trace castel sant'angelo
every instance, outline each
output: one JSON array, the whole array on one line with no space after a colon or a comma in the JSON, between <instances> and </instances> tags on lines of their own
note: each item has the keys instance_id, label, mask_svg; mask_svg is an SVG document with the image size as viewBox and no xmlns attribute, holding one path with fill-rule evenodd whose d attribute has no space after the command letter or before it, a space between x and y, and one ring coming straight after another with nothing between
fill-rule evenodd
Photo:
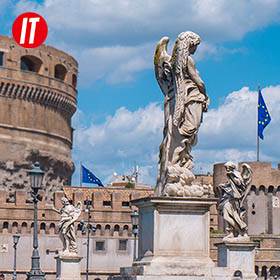
<instances>
[{"instance_id":1,"label":"castel sant'angelo","mask_svg":"<svg viewBox=\"0 0 280 280\"><path fill-rule=\"evenodd\" d=\"M71 159L72 138L73 130L71 126L71 118L76 109L77 99L77 81L78 65L75 59L64 52L45 45L32 49L23 48L16 44L14 40L7 36L0 36L0 134L0 188L7 190L7 202L13 202L15 190L27 189L28 184L26 170L32 168L33 161L39 161L41 168L45 171L44 186L47 199L51 199L53 192L62 188L64 184L71 185L71 176L74 171L74 165Z\"/></svg>"}]
</instances>

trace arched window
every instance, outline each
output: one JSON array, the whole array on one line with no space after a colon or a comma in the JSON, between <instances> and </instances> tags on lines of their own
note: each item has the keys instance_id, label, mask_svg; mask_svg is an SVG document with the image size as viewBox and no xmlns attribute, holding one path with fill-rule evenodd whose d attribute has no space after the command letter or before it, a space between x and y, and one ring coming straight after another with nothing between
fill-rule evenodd
<instances>
[{"instance_id":1,"label":"arched window","mask_svg":"<svg viewBox=\"0 0 280 280\"><path fill-rule=\"evenodd\" d=\"M4 222L3 225L3 229L8 229L9 225L9 223L8 222Z\"/></svg>"},{"instance_id":2,"label":"arched window","mask_svg":"<svg viewBox=\"0 0 280 280\"><path fill-rule=\"evenodd\" d=\"M73 87L75 87L76 89L77 85L77 77L74 73L72 76L72 83Z\"/></svg>"},{"instance_id":3,"label":"arched window","mask_svg":"<svg viewBox=\"0 0 280 280\"><path fill-rule=\"evenodd\" d=\"M99 224L97 224L96 227L97 230L101 230L101 225Z\"/></svg>"},{"instance_id":4,"label":"arched window","mask_svg":"<svg viewBox=\"0 0 280 280\"><path fill-rule=\"evenodd\" d=\"M256 195L256 190L257 192L256 187L257 186L252 185L250 191L255 193Z\"/></svg>"},{"instance_id":5,"label":"arched window","mask_svg":"<svg viewBox=\"0 0 280 280\"><path fill-rule=\"evenodd\" d=\"M45 223L41 223L40 226L40 230L45 230L46 228L46 224Z\"/></svg>"},{"instance_id":6,"label":"arched window","mask_svg":"<svg viewBox=\"0 0 280 280\"><path fill-rule=\"evenodd\" d=\"M56 227L54 223L51 223L49 227L50 233L54 234L55 233L55 229Z\"/></svg>"},{"instance_id":7,"label":"arched window","mask_svg":"<svg viewBox=\"0 0 280 280\"><path fill-rule=\"evenodd\" d=\"M34 223L32 221L31 226L32 229L34 227Z\"/></svg>"},{"instance_id":8,"label":"arched window","mask_svg":"<svg viewBox=\"0 0 280 280\"><path fill-rule=\"evenodd\" d=\"M114 227L114 231L119 232L120 228L119 225L115 225Z\"/></svg>"},{"instance_id":9,"label":"arched window","mask_svg":"<svg viewBox=\"0 0 280 280\"><path fill-rule=\"evenodd\" d=\"M2 52L0 52L0 66L3 66L3 59L4 53Z\"/></svg>"},{"instance_id":10,"label":"arched window","mask_svg":"<svg viewBox=\"0 0 280 280\"><path fill-rule=\"evenodd\" d=\"M237 270L235 271L233 276L235 277L239 277L239 279L242 279L243 277L242 272L239 270Z\"/></svg>"},{"instance_id":11,"label":"arched window","mask_svg":"<svg viewBox=\"0 0 280 280\"><path fill-rule=\"evenodd\" d=\"M274 191L274 187L273 186L269 186L268 191L268 193L273 193Z\"/></svg>"},{"instance_id":12,"label":"arched window","mask_svg":"<svg viewBox=\"0 0 280 280\"><path fill-rule=\"evenodd\" d=\"M255 266L255 273L258 277L259 275L259 267L257 266Z\"/></svg>"},{"instance_id":13,"label":"arched window","mask_svg":"<svg viewBox=\"0 0 280 280\"><path fill-rule=\"evenodd\" d=\"M265 266L262 267L261 276L265 277L266 280L267 278L267 267Z\"/></svg>"},{"instance_id":14,"label":"arched window","mask_svg":"<svg viewBox=\"0 0 280 280\"><path fill-rule=\"evenodd\" d=\"M57 64L55 67L55 78L60 80L64 81L66 76L67 71L65 67L61 64Z\"/></svg>"},{"instance_id":15,"label":"arched window","mask_svg":"<svg viewBox=\"0 0 280 280\"><path fill-rule=\"evenodd\" d=\"M129 229L128 225L124 225L123 230L128 230Z\"/></svg>"},{"instance_id":16,"label":"arched window","mask_svg":"<svg viewBox=\"0 0 280 280\"><path fill-rule=\"evenodd\" d=\"M30 71L34 72L39 73L40 69L42 65L42 61L38 58L34 56L31 55L21 56L21 61L20 68L21 70Z\"/></svg>"},{"instance_id":17,"label":"arched window","mask_svg":"<svg viewBox=\"0 0 280 280\"><path fill-rule=\"evenodd\" d=\"M106 225L105 228L105 230L110 230L110 225Z\"/></svg>"},{"instance_id":18,"label":"arched window","mask_svg":"<svg viewBox=\"0 0 280 280\"><path fill-rule=\"evenodd\" d=\"M12 232L14 233L18 231L18 223L17 222L13 222L12 227Z\"/></svg>"},{"instance_id":19,"label":"arched window","mask_svg":"<svg viewBox=\"0 0 280 280\"><path fill-rule=\"evenodd\" d=\"M27 223L25 222L24 221L21 225L21 233L26 233L27 231Z\"/></svg>"},{"instance_id":20,"label":"arched window","mask_svg":"<svg viewBox=\"0 0 280 280\"><path fill-rule=\"evenodd\" d=\"M278 186L276 192L280 192L280 186Z\"/></svg>"},{"instance_id":21,"label":"arched window","mask_svg":"<svg viewBox=\"0 0 280 280\"><path fill-rule=\"evenodd\" d=\"M261 192L265 193L265 186L261 185L259 189L260 194Z\"/></svg>"}]
</instances>

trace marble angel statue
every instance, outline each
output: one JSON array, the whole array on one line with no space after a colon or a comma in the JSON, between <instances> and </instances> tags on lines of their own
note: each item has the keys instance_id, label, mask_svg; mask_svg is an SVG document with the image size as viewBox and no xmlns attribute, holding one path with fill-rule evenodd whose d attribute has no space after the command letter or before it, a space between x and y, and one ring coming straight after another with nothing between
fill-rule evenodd
<instances>
[{"instance_id":1,"label":"marble angel statue","mask_svg":"<svg viewBox=\"0 0 280 280\"><path fill-rule=\"evenodd\" d=\"M197 135L202 119L203 112L207 111L209 104L209 98L206 92L205 85L196 69L195 64L190 55L194 54L200 42L200 36L192 32L188 31L180 34L176 39L171 57L167 52L168 37L163 37L157 45L154 60L156 78L165 97L164 104L164 121L163 140L160 146L159 163L159 172L155 194L159 196L202 196L208 193L208 189L200 185L191 184L195 178L190 169L194 167L191 152L192 148L197 144Z\"/></svg>"},{"instance_id":2,"label":"marble angel statue","mask_svg":"<svg viewBox=\"0 0 280 280\"><path fill-rule=\"evenodd\" d=\"M224 184L220 184L215 190L216 196L219 196L219 200L217 206L218 211L221 213L228 226L226 229L229 233L224 239L224 241L230 241L235 240L232 238L237 238L240 240L249 241L249 238L247 234L247 225L244 221L246 210L244 206L244 203L248 194L250 190L250 184L252 180L252 170L248 164L243 163L241 172L238 171L235 165L231 162L225 163L226 174L228 181Z\"/></svg>"},{"instance_id":3,"label":"marble angel statue","mask_svg":"<svg viewBox=\"0 0 280 280\"><path fill-rule=\"evenodd\" d=\"M77 203L77 207L72 206L69 201L65 196L61 199L63 206L63 207L59 210L53 207L54 211L61 215L61 218L58 225L59 225L59 236L62 242L63 246L62 256L63 255L75 255L78 253L77 248L77 242L75 234L74 222L77 220L81 213L82 209L82 204L80 201Z\"/></svg>"}]
</instances>

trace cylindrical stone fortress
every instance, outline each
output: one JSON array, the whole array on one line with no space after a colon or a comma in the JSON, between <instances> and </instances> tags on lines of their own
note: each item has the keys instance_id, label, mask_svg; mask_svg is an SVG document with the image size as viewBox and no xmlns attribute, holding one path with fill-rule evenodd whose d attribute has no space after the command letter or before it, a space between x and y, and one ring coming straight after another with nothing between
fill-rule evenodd
<instances>
[{"instance_id":1,"label":"cylindrical stone fortress","mask_svg":"<svg viewBox=\"0 0 280 280\"><path fill-rule=\"evenodd\" d=\"M36 160L40 162L40 166L46 173L43 185L47 200L51 200L53 192L61 188L65 184L70 185L71 177L74 170L74 165L71 159L72 137L73 130L71 126L71 118L76 109L77 99L77 81L78 65L76 60L64 52L49 46L43 45L33 49L25 49L16 44L12 38L0 35L0 188L8 191L7 201L11 203L14 199L14 190L19 189L29 189L29 181L25 170L32 168L32 163Z\"/></svg>"}]
</instances>

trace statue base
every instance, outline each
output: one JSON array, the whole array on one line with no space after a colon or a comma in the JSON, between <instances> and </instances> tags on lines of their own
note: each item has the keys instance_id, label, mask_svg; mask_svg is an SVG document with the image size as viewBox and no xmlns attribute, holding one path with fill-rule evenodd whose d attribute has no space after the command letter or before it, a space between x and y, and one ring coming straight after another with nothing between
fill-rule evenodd
<instances>
[{"instance_id":1,"label":"statue base","mask_svg":"<svg viewBox=\"0 0 280 280\"><path fill-rule=\"evenodd\" d=\"M133 201L133 204L139 208L138 258L133 263L132 267L126 268L121 268L120 276L115 276L109 279L120 280L197 280L233 280L233 273L226 267L216 267L213 261L211 260L209 251L210 247L210 232L209 228L210 214L210 206L216 203L216 199L188 197L190 198L170 197L149 197Z\"/></svg>"},{"instance_id":2,"label":"statue base","mask_svg":"<svg viewBox=\"0 0 280 280\"><path fill-rule=\"evenodd\" d=\"M233 238L232 241L225 241L214 245L218 247L218 267L227 267L232 275L242 273L242 279L256 279L255 268L254 270L255 264L255 250L256 244L252 242L241 241L237 238Z\"/></svg>"},{"instance_id":3,"label":"statue base","mask_svg":"<svg viewBox=\"0 0 280 280\"><path fill-rule=\"evenodd\" d=\"M56 279L59 280L81 280L81 273L80 262L83 258L76 255L65 255L61 254L55 257L56 261Z\"/></svg>"},{"instance_id":4,"label":"statue base","mask_svg":"<svg viewBox=\"0 0 280 280\"><path fill-rule=\"evenodd\" d=\"M212 267L214 267L214 263L209 256L209 223L210 219L209 208L217 201L214 199L190 198L168 197L154 197L152 198L146 198L134 201L133 204L139 208L139 236L138 259L133 264L132 269L132 273L136 275L181 275L202 276L210 273Z\"/></svg>"}]
</instances>

